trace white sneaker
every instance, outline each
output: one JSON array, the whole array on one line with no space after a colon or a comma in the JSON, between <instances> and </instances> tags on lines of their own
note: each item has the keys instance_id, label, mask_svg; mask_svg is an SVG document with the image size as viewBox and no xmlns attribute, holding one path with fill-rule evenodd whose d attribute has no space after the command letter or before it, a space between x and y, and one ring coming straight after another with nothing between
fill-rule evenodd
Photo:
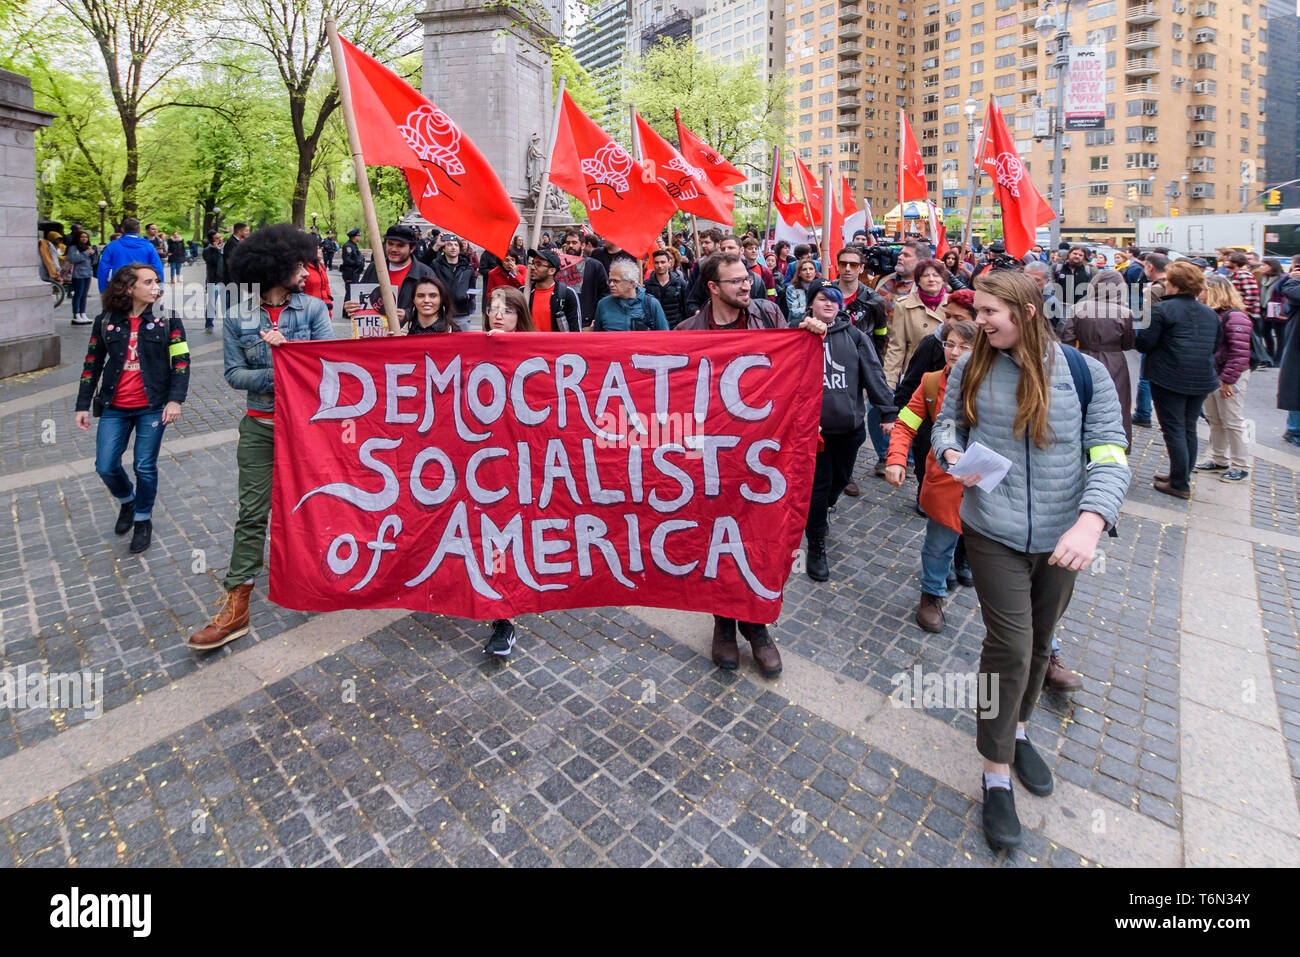
<instances>
[{"instance_id":1,"label":"white sneaker","mask_svg":"<svg viewBox=\"0 0 1300 957\"><path fill-rule=\"evenodd\" d=\"M71 324L78 325L92 324L92 320L88 318L85 314L75 314Z\"/></svg>"}]
</instances>

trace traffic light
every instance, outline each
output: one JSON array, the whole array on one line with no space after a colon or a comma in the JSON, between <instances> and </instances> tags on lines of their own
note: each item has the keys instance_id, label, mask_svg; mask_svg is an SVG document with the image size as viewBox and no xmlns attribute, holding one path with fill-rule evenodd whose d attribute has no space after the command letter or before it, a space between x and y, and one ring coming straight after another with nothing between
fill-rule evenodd
<instances>
[{"instance_id":1,"label":"traffic light","mask_svg":"<svg viewBox=\"0 0 1300 957\"><path fill-rule=\"evenodd\" d=\"M1279 207L1282 205L1281 196L1281 192L1277 188L1269 191L1267 199L1267 205L1271 207Z\"/></svg>"},{"instance_id":2,"label":"traffic light","mask_svg":"<svg viewBox=\"0 0 1300 957\"><path fill-rule=\"evenodd\" d=\"M1114 201L1113 197L1107 196L1104 202L1104 208L1107 210L1113 209Z\"/></svg>"},{"instance_id":3,"label":"traffic light","mask_svg":"<svg viewBox=\"0 0 1300 957\"><path fill-rule=\"evenodd\" d=\"M1171 217L1177 217L1179 214L1179 209L1176 207L1171 207L1170 212Z\"/></svg>"},{"instance_id":4,"label":"traffic light","mask_svg":"<svg viewBox=\"0 0 1300 957\"><path fill-rule=\"evenodd\" d=\"M1136 202L1138 198L1138 187L1135 185L1130 185L1127 190L1127 194L1129 202Z\"/></svg>"}]
</instances>

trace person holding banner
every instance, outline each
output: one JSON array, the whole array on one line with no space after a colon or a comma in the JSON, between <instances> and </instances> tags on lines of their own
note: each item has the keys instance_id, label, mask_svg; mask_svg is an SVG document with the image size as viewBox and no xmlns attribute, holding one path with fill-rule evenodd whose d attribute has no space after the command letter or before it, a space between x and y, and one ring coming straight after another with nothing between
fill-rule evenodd
<instances>
[{"instance_id":1,"label":"person holding banner","mask_svg":"<svg viewBox=\"0 0 1300 957\"><path fill-rule=\"evenodd\" d=\"M454 321L451 312L451 301L445 286L439 278L432 276L425 276L416 281L413 300L413 313L407 320L403 328L403 333L412 335L457 332L459 328Z\"/></svg>"},{"instance_id":2,"label":"person holding banner","mask_svg":"<svg viewBox=\"0 0 1300 957\"><path fill-rule=\"evenodd\" d=\"M750 291L753 277L738 252L717 252L701 262L700 281L710 298L701 310L675 328L681 331L721 330L734 331L775 329L787 326L777 307L765 297L751 298ZM739 652L736 637L737 628L750 643L753 654L762 675L767 678L776 678L782 670L781 658L765 624L741 621L715 615L711 657L716 666L724 670L736 670L739 665ZM823 337L828 329L826 322L814 316L807 316L796 327Z\"/></svg>"},{"instance_id":3,"label":"person holding banner","mask_svg":"<svg viewBox=\"0 0 1300 957\"><path fill-rule=\"evenodd\" d=\"M285 223L262 228L240 243L228 263L229 278L232 283L251 284L260 291L260 303L232 302L223 323L224 376L231 387L247 393L247 414L240 420L237 450L239 507L229 568L224 581L225 592L213 621L190 636L187 646L196 651L212 651L248 633L250 621L249 602L255 578L262 566L271 503L274 450L274 381L271 351L289 341L334 338L328 307L320 300L302 293L309 265L317 256L316 239L291 224Z\"/></svg>"},{"instance_id":4,"label":"person holding banner","mask_svg":"<svg viewBox=\"0 0 1300 957\"><path fill-rule=\"evenodd\" d=\"M418 231L412 227L396 224L388 229L384 237L383 248L400 322L411 313L415 286L418 280L436 274L432 269L414 258L414 251L419 239ZM378 278L373 262L366 269L360 280L361 285L378 283ZM361 305L350 299L343 304L345 313L349 320Z\"/></svg>"},{"instance_id":5,"label":"person holding banner","mask_svg":"<svg viewBox=\"0 0 1300 957\"><path fill-rule=\"evenodd\" d=\"M829 566L826 550L827 514L850 483L858 452L866 440L866 414L863 398L864 390L881 416L882 428L891 429L896 411L891 390L886 386L879 358L869 336L855 326L838 285L818 279L808 289L808 315L829 326L824 343L823 393L820 426L825 448L817 453L814 481L805 529L808 543L807 575L815 581L829 580Z\"/></svg>"}]
</instances>

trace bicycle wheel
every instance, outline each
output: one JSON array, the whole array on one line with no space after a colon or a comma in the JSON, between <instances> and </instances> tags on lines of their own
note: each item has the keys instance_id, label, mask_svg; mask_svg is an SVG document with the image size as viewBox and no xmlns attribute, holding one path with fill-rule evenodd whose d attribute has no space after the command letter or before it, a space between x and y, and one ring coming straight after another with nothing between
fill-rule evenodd
<instances>
[{"instance_id":1,"label":"bicycle wheel","mask_svg":"<svg viewBox=\"0 0 1300 957\"><path fill-rule=\"evenodd\" d=\"M54 302L54 306L56 309L64 303L66 296L66 291L61 283L54 281L50 281Z\"/></svg>"}]
</instances>

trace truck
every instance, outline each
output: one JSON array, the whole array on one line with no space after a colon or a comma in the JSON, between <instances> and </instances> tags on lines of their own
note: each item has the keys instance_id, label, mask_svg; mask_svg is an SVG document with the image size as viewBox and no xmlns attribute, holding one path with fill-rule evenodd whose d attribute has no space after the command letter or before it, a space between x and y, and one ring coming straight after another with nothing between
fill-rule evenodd
<instances>
[{"instance_id":1,"label":"truck","mask_svg":"<svg viewBox=\"0 0 1300 957\"><path fill-rule=\"evenodd\" d=\"M1291 208L1278 211L1196 216L1144 217L1137 221L1136 245L1145 252L1155 247L1165 247L1187 256L1213 256L1219 248L1232 247L1255 252L1261 256L1286 257L1300 255L1300 208Z\"/></svg>"}]
</instances>

